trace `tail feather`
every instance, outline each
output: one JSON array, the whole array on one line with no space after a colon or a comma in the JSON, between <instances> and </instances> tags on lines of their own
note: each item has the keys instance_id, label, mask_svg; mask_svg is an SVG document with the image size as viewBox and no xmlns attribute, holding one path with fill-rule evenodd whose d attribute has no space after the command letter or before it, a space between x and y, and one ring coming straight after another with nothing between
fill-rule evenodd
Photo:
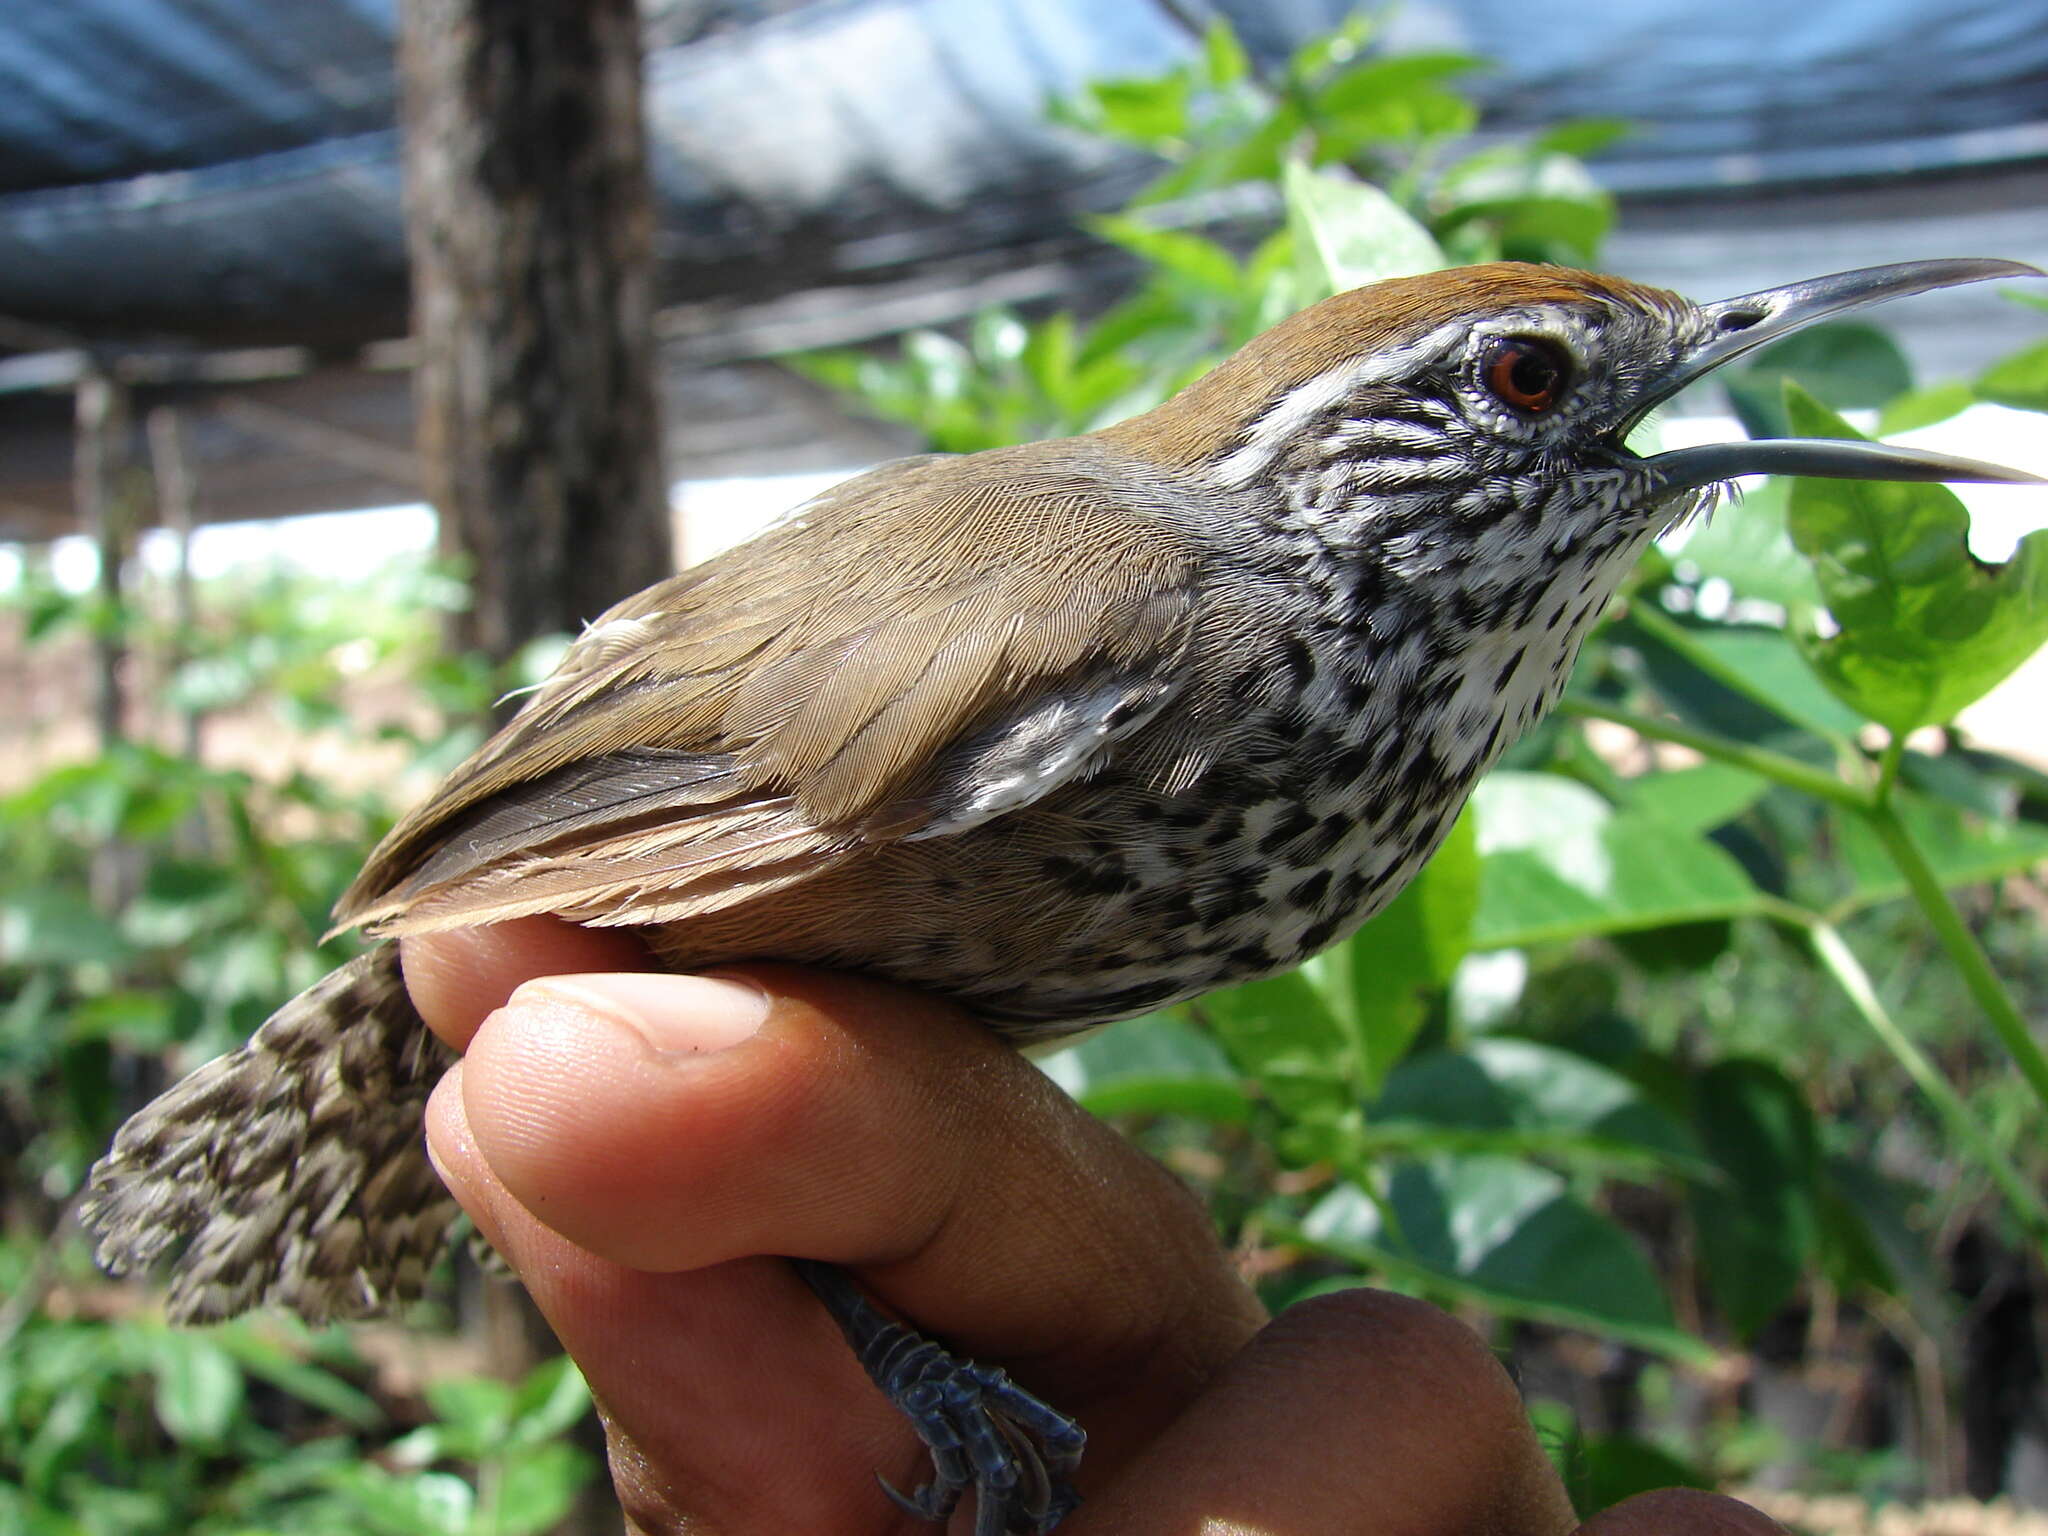
<instances>
[{"instance_id":1,"label":"tail feather","mask_svg":"<svg viewBox=\"0 0 2048 1536\"><path fill-rule=\"evenodd\" d=\"M283 1305L312 1321L368 1316L417 1295L443 1244L455 1208L427 1160L422 1124L428 1096L451 1057L414 1011L404 989L395 945L383 945L342 967L279 1009L242 1048L197 1070L132 1117L93 1172L80 1215L98 1238L98 1261L115 1275L144 1271L169 1258L169 1315L181 1322L215 1321L261 1305Z\"/></svg>"}]
</instances>

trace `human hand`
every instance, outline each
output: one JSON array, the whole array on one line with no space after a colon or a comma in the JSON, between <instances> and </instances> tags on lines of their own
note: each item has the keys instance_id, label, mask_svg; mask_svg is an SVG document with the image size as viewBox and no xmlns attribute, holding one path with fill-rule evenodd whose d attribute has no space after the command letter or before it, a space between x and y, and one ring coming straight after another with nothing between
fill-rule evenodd
<instances>
[{"instance_id":1,"label":"human hand","mask_svg":"<svg viewBox=\"0 0 2048 1536\"><path fill-rule=\"evenodd\" d=\"M404 941L407 983L426 1021L465 1056L436 1091L427 1124L435 1164L486 1237L518 1273L592 1387L607 1433L614 1480L633 1532L897 1533L933 1530L893 1509L871 1481L876 1470L907 1489L928 1474L922 1449L780 1254L847 1265L886 1305L974 1359L1001 1366L1089 1430L1080 1507L1060 1535L1370 1531L1388 1536L1563 1536L1576 1522L1505 1373L1477 1336L1433 1307L1366 1289L1304 1302L1270 1323L1215 1241L1207 1216L1186 1190L952 1006L874 982L762 964L708 979L654 975L630 935L532 919ZM1673 1491L1630 1501L1587 1524L1584 1536L1745 1536L1779 1529L1746 1505Z\"/></svg>"}]
</instances>

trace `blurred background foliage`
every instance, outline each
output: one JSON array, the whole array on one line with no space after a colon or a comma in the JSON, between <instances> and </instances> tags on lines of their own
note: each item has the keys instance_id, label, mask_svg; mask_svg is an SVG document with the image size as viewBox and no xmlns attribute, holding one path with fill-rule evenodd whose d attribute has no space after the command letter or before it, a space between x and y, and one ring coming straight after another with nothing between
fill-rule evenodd
<instances>
[{"instance_id":1,"label":"blurred background foliage","mask_svg":"<svg viewBox=\"0 0 2048 1536\"><path fill-rule=\"evenodd\" d=\"M2002 1456L2040 1404L2048 1071L2026 1021L2048 1016L2041 866L2048 853L2048 778L1963 740L1953 718L2048 637L2048 540L2036 535L2002 568L1967 554L1967 513L1943 487L1770 484L1654 551L1584 657L1565 706L1492 774L1426 874L1380 919L1298 972L1124 1025L1051 1060L1052 1075L1191 1180L1271 1304L1367 1281L1425 1295L1474 1322L1512 1358L1584 1510L1652 1485L1754 1479L1896 1499L1950 1490ZM323 934L330 902L412 792L468 750L493 699L546 670L539 653L504 674L437 650L434 617L463 599L459 572L407 561L358 586L282 574L207 583L192 621L152 587L117 609L61 591L33 561L5 601L32 656L114 629L153 664L161 736L48 769L0 802L0 1171L0 1528L34 1533L237 1532L519 1533L553 1528L596 1463L566 1438L588 1401L564 1361L507 1384L458 1347L423 1372L378 1329L313 1332L271 1315L197 1332L167 1329L145 1290L98 1279L62 1213L120 1117L351 951ZM1096 231L1142 265L1131 296L1099 315L986 313L961 332L913 333L893 351L813 354L790 365L951 452L1091 429L1151 405L1255 332L1322 294L1384 276L1500 257L1597 265L1614 208L1575 158L1623 130L1598 122L1475 149L1462 55L1383 55L1360 25L1259 76L1227 30L1171 75L1105 82L1053 108L1058 121L1156 154L1161 174ZM2048 410L2048 342L2037 341L1970 380L1918 381L1880 328L1840 323L1781 344L1722 381L1730 409L1755 434L1848 432L1844 409L1892 432L1983 400ZM188 751L223 720L256 721L265 747L243 768ZM326 772L319 747L340 741L401 768ZM1793 1381L1828 1381L1819 1409L1774 1413ZM405 1321L430 1338L455 1326L440 1302Z\"/></svg>"}]
</instances>

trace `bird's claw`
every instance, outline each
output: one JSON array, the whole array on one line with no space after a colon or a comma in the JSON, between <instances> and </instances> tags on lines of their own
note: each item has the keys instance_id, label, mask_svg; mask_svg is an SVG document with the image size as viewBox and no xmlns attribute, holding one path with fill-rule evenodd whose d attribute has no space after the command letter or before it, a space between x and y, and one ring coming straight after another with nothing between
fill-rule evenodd
<instances>
[{"instance_id":1,"label":"bird's claw","mask_svg":"<svg viewBox=\"0 0 2048 1536\"><path fill-rule=\"evenodd\" d=\"M1080 1501L1070 1482L1081 1460L1086 1435L1077 1423L1016 1384L1002 1370L959 1358L931 1340L877 1314L840 1270L799 1260L797 1267L842 1325L872 1380L909 1420L931 1455L933 1478L906 1494L878 1476L883 1491L904 1512L935 1523L946 1520L970 1487L976 1498L974 1536L1047 1536Z\"/></svg>"},{"instance_id":2,"label":"bird's claw","mask_svg":"<svg viewBox=\"0 0 2048 1536\"><path fill-rule=\"evenodd\" d=\"M902 1357L886 1363L894 1367L892 1379L877 1381L915 1427L932 1457L933 1479L907 1495L878 1477L884 1491L905 1512L936 1523L946 1519L970 1486L976 1493L976 1536L1046 1536L1078 1502L1069 1481L1078 1467L1086 1438L1079 1426L1014 1383L1000 1370L961 1360L906 1330Z\"/></svg>"}]
</instances>

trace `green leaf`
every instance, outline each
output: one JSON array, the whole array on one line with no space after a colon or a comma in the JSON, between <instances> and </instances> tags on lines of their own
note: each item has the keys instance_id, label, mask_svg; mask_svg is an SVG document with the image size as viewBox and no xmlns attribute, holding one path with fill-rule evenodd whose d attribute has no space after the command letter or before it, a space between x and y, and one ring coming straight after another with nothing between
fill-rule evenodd
<instances>
[{"instance_id":1,"label":"green leaf","mask_svg":"<svg viewBox=\"0 0 2048 1536\"><path fill-rule=\"evenodd\" d=\"M1634 125L1626 119L1589 117L1569 120L1555 125L1537 136L1531 143L1531 150L1538 154L1556 154L1579 158L1594 155L1636 132Z\"/></svg>"},{"instance_id":2,"label":"green leaf","mask_svg":"<svg viewBox=\"0 0 2048 1536\"><path fill-rule=\"evenodd\" d=\"M1150 148L1184 137L1189 130L1189 107L1193 83L1185 72L1177 72L1155 78L1102 81L1088 85L1084 104L1079 110L1083 125L1096 132Z\"/></svg>"},{"instance_id":3,"label":"green leaf","mask_svg":"<svg viewBox=\"0 0 2048 1536\"><path fill-rule=\"evenodd\" d=\"M1378 19L1366 10L1355 10L1331 31L1314 36L1299 47L1289 60L1290 77L1301 82L1317 81L1330 69L1349 63L1363 52L1378 28Z\"/></svg>"},{"instance_id":4,"label":"green leaf","mask_svg":"<svg viewBox=\"0 0 2048 1536\"><path fill-rule=\"evenodd\" d=\"M368 1428L381 1422L384 1417L374 1401L331 1371L292 1356L266 1336L249 1327L229 1327L211 1335L247 1375L266 1381L288 1394L355 1427Z\"/></svg>"},{"instance_id":5,"label":"green leaf","mask_svg":"<svg viewBox=\"0 0 2048 1536\"><path fill-rule=\"evenodd\" d=\"M1893 807L1944 889L1979 885L2035 869L2048 860L2048 827L2029 821L1973 816L1952 804L1899 788L1893 791ZM1906 880L1864 817L1831 806L1829 812L1839 853L1838 868L1849 877L1847 900L1858 907L1909 895Z\"/></svg>"},{"instance_id":6,"label":"green leaf","mask_svg":"<svg viewBox=\"0 0 2048 1536\"><path fill-rule=\"evenodd\" d=\"M1789 419L1784 401L1787 386L1798 387L1837 409L1876 409L1914 387L1910 368L1896 342L1883 330L1863 322L1837 321L1811 326L1763 349L1739 368L1722 370L1720 377L1739 416L1752 437L1808 436Z\"/></svg>"},{"instance_id":7,"label":"green leaf","mask_svg":"<svg viewBox=\"0 0 2048 1536\"><path fill-rule=\"evenodd\" d=\"M1721 1169L1726 1182L1697 1184L1690 1194L1696 1237L1715 1300L1732 1327L1746 1338L1776 1315L1798 1288L1816 1241L1815 1184L1818 1162L1817 1136L1811 1112L1795 1086L1773 1065L1758 1060L1730 1059L1708 1068L1693 1084L1693 1123L1707 1154Z\"/></svg>"},{"instance_id":8,"label":"green leaf","mask_svg":"<svg viewBox=\"0 0 2048 1536\"><path fill-rule=\"evenodd\" d=\"M1663 1353L1698 1359L1705 1348L1677 1329L1651 1268L1628 1235L1568 1193L1562 1177L1523 1162L1493 1157L1437 1158L1401 1164L1391 1172L1387 1203L1393 1225L1360 1186L1343 1183L1317 1203L1304 1219L1298 1235L1311 1246L1364 1267L1385 1270L1398 1281L1481 1304L1500 1314L1612 1335Z\"/></svg>"},{"instance_id":9,"label":"green leaf","mask_svg":"<svg viewBox=\"0 0 2048 1536\"><path fill-rule=\"evenodd\" d=\"M1070 313L1059 312L1029 329L1019 358L1027 373L1040 390L1050 398L1058 399L1075 371L1077 356L1075 321Z\"/></svg>"},{"instance_id":10,"label":"green leaf","mask_svg":"<svg viewBox=\"0 0 2048 1536\"><path fill-rule=\"evenodd\" d=\"M1685 628L1686 649L1698 655L1674 655L1655 637L1647 637L1645 656L1660 692L1686 717L1722 734L1746 740L1767 738L1773 731L1749 729L1689 694L1685 676L1701 681L1699 668L1708 668L1704 677L1723 689L1740 684L1740 697L1780 735L1779 721L1841 739L1852 739L1865 723L1862 716L1839 700L1815 675L1796 642L1780 627L1759 625L1706 625Z\"/></svg>"},{"instance_id":11,"label":"green leaf","mask_svg":"<svg viewBox=\"0 0 2048 1536\"><path fill-rule=\"evenodd\" d=\"M1948 382L1905 393L1887 402L1882 409L1877 426L1878 436L1887 437L1915 430L1953 418L1976 402L1976 394L1969 385L1958 382Z\"/></svg>"},{"instance_id":12,"label":"green leaf","mask_svg":"<svg viewBox=\"0 0 2048 1536\"><path fill-rule=\"evenodd\" d=\"M1210 240L1182 231L1159 228L1125 216L1096 216L1085 221L1087 227L1102 238L1116 244L1194 286L1213 293L1236 294L1243 280L1236 259L1223 247Z\"/></svg>"},{"instance_id":13,"label":"green leaf","mask_svg":"<svg viewBox=\"0 0 2048 1536\"><path fill-rule=\"evenodd\" d=\"M378 1536L471 1536L477 1505L474 1488L452 1473L424 1471L395 1475L372 1463L357 1461L337 1466L325 1478L330 1487L347 1497L360 1524Z\"/></svg>"},{"instance_id":14,"label":"green leaf","mask_svg":"<svg viewBox=\"0 0 2048 1536\"><path fill-rule=\"evenodd\" d=\"M1310 960L1303 968L1357 1043L1361 1054L1359 1088L1375 1092L1425 1023L1430 998L1448 984L1468 950L1479 885L1479 862L1473 817L1462 814L1428 864L1392 902L1348 940Z\"/></svg>"},{"instance_id":15,"label":"green leaf","mask_svg":"<svg viewBox=\"0 0 2048 1536\"><path fill-rule=\"evenodd\" d=\"M117 964L131 953L115 924L97 911L81 891L51 886L13 891L0 898L0 962L22 966L90 963Z\"/></svg>"},{"instance_id":16,"label":"green leaf","mask_svg":"<svg viewBox=\"0 0 2048 1536\"><path fill-rule=\"evenodd\" d=\"M1214 89L1236 84L1249 76L1250 64L1244 49L1228 21L1219 17L1211 22L1203 37L1204 60L1207 83Z\"/></svg>"},{"instance_id":17,"label":"green leaf","mask_svg":"<svg viewBox=\"0 0 2048 1536\"><path fill-rule=\"evenodd\" d=\"M564 1354L537 1366L519 1386L511 1404L513 1417L509 1438L511 1443L525 1445L553 1437L568 1429L591 1410L591 1397L586 1383L572 1360Z\"/></svg>"},{"instance_id":18,"label":"green leaf","mask_svg":"<svg viewBox=\"0 0 2048 1536\"><path fill-rule=\"evenodd\" d=\"M1486 61L1475 56L1448 52L1417 52L1373 59L1338 73L1317 88L1314 104L1318 115L1364 118L1374 136L1394 137L1410 125L1403 111L1415 98L1442 94L1434 89L1442 82L1484 67Z\"/></svg>"},{"instance_id":19,"label":"green leaf","mask_svg":"<svg viewBox=\"0 0 2048 1536\"><path fill-rule=\"evenodd\" d=\"M1820 603L1819 590L1810 567L1799 558L1786 526L1789 483L1782 479L1769 479L1667 541L1666 549L1675 559L1695 567L1701 577L1725 580L1737 597L1763 600L1790 611Z\"/></svg>"},{"instance_id":20,"label":"green leaf","mask_svg":"<svg viewBox=\"0 0 2048 1536\"><path fill-rule=\"evenodd\" d=\"M1437 270L1445 264L1443 252L1425 229L1383 192L1340 171L1312 169L1291 161L1282 175L1288 226L1295 238L1297 267L1306 297L1317 298L1387 278Z\"/></svg>"},{"instance_id":21,"label":"green leaf","mask_svg":"<svg viewBox=\"0 0 2048 1536\"><path fill-rule=\"evenodd\" d=\"M202 1333L166 1330L154 1338L152 1352L155 1379L155 1412L166 1432L181 1443L211 1444L222 1439L243 1400L243 1378L232 1357L211 1338Z\"/></svg>"},{"instance_id":22,"label":"green leaf","mask_svg":"<svg viewBox=\"0 0 2048 1536\"><path fill-rule=\"evenodd\" d=\"M2023 410L2048 412L2048 340L2043 340L2003 359L1981 374L1975 384L1975 395L1987 401Z\"/></svg>"},{"instance_id":23,"label":"green leaf","mask_svg":"<svg viewBox=\"0 0 2048 1536\"><path fill-rule=\"evenodd\" d=\"M1496 771L1480 783L1473 797L1482 859L1479 909L1474 923L1473 948L1496 949L1739 915L1757 909L1760 896L1737 862L1715 844L1676 831L1652 812L1617 810L1583 785L1557 775Z\"/></svg>"},{"instance_id":24,"label":"green leaf","mask_svg":"<svg viewBox=\"0 0 2048 1536\"><path fill-rule=\"evenodd\" d=\"M1096 1115L1180 1113L1219 1123L1245 1123L1251 1107L1239 1074L1213 1038L1183 1020L1169 1015L1151 1015L1125 1022L1040 1059L1039 1066L1071 1096Z\"/></svg>"},{"instance_id":25,"label":"green leaf","mask_svg":"<svg viewBox=\"0 0 2048 1536\"><path fill-rule=\"evenodd\" d=\"M1441 239L1475 225L1487 225L1501 254L1527 259L1563 253L1583 262L1593 260L1614 219L1614 201L1577 159L1561 154L1535 154L1516 144L1478 152L1447 172L1437 194L1438 211L1431 224Z\"/></svg>"},{"instance_id":26,"label":"green leaf","mask_svg":"<svg viewBox=\"0 0 2048 1536\"><path fill-rule=\"evenodd\" d=\"M425 1397L440 1421L448 1453L474 1459L491 1454L508 1433L515 1409L515 1390L508 1383L481 1377L448 1377L429 1382L424 1389Z\"/></svg>"},{"instance_id":27,"label":"green leaf","mask_svg":"<svg viewBox=\"0 0 2048 1536\"><path fill-rule=\"evenodd\" d=\"M1967 549L1968 513L1952 492L1940 485L1799 480L1791 493L1789 524L1796 545L1811 563L1838 634L1803 634L1802 646L1814 670L1840 699L1902 736L1926 724L1945 723L2001 681L2048 638L2048 530L2029 534L2003 566L1980 561ZM1858 439L1861 435L1797 386L1788 384L1786 405L1795 431L1802 436Z\"/></svg>"},{"instance_id":28,"label":"green leaf","mask_svg":"<svg viewBox=\"0 0 2048 1536\"><path fill-rule=\"evenodd\" d=\"M1350 1114L1361 1065L1357 1045L1333 1008L1305 974L1298 970L1209 994L1190 1008L1211 1029L1241 1073L1257 1080L1268 1097L1290 1118L1326 1122Z\"/></svg>"},{"instance_id":29,"label":"green leaf","mask_svg":"<svg viewBox=\"0 0 2048 1536\"><path fill-rule=\"evenodd\" d=\"M494 1536L533 1536L557 1528L594 1469L591 1457L574 1445L556 1442L537 1446L503 1462L495 1500Z\"/></svg>"},{"instance_id":30,"label":"green leaf","mask_svg":"<svg viewBox=\"0 0 2048 1536\"><path fill-rule=\"evenodd\" d=\"M1504 1035L1479 1039L1462 1051L1439 1050L1412 1057L1396 1068L1370 1112L1369 1140L1375 1148L1389 1145L1388 1128L1431 1126L1518 1132L1526 1154L1555 1155L1573 1165L1641 1176L1660 1170L1699 1173L1704 1167L1688 1132L1647 1100L1629 1079L1578 1054L1537 1042ZM1501 1137L1497 1145L1504 1151L1515 1138Z\"/></svg>"},{"instance_id":31,"label":"green leaf","mask_svg":"<svg viewBox=\"0 0 2048 1536\"><path fill-rule=\"evenodd\" d=\"M1771 787L1769 779L1725 763L1708 761L1677 769L1641 774L1621 781L1629 809L1647 814L1677 834L1698 837L1722 827L1755 805Z\"/></svg>"}]
</instances>

